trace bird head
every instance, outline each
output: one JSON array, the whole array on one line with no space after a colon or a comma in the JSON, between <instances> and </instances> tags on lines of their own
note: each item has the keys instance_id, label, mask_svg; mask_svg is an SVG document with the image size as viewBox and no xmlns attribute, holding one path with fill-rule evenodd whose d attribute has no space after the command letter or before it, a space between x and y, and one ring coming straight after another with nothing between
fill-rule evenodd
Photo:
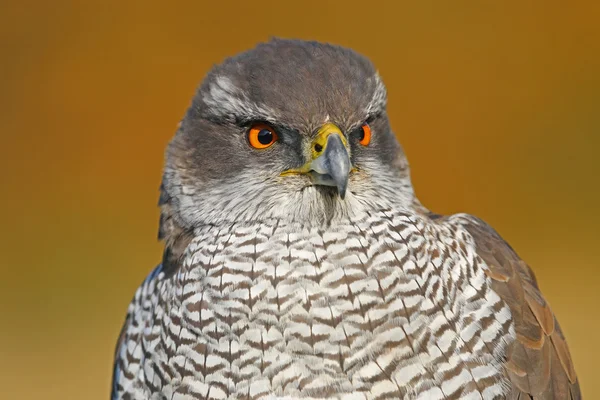
<instances>
[{"instance_id":1,"label":"bird head","mask_svg":"<svg viewBox=\"0 0 600 400\"><path fill-rule=\"evenodd\" d=\"M187 230L207 224L257 222L271 218L311 225L327 224L338 218L350 218L399 203L409 205L415 201L404 154L390 127L386 111L386 90L377 72L369 60L349 49L323 43L275 39L228 59L210 71L199 88L167 151L161 198L164 237L172 224Z\"/></svg>"}]
</instances>

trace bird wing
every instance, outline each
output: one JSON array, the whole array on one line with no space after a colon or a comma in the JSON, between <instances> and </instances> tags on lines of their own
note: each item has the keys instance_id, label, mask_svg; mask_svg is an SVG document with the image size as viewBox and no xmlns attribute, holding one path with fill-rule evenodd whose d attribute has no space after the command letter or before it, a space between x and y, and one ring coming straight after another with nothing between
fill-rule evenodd
<instances>
[{"instance_id":1,"label":"bird wing","mask_svg":"<svg viewBox=\"0 0 600 400\"><path fill-rule=\"evenodd\" d=\"M159 264L145 279L136 292L134 297L129 305L126 318L118 338L115 350L111 394L111 399L115 400L122 397L123 391L128 389L123 387L123 381L134 381L138 371L143 362L139 358L127 350L127 344L132 342L139 346L140 337L143 327L144 311L143 304L147 294L152 292L156 281L164 277L164 269L162 264Z\"/></svg>"},{"instance_id":2,"label":"bird wing","mask_svg":"<svg viewBox=\"0 0 600 400\"><path fill-rule=\"evenodd\" d=\"M112 377L111 394L111 399L115 400L118 398L119 384L119 374L123 367L123 361L120 357L121 349L124 343L126 336L127 331L132 319L132 311L128 310L127 316L123 325L120 332L115 349L113 371Z\"/></svg>"},{"instance_id":3,"label":"bird wing","mask_svg":"<svg viewBox=\"0 0 600 400\"><path fill-rule=\"evenodd\" d=\"M491 279L493 289L511 309L516 336L516 340L508 347L505 364L505 373L513 389L508 399L560 400L581 399L580 388L566 341L555 316L540 291L533 271L499 235L496 231L480 219L471 216L465 227L474 239L477 253L490 268L485 272Z\"/></svg>"}]
</instances>

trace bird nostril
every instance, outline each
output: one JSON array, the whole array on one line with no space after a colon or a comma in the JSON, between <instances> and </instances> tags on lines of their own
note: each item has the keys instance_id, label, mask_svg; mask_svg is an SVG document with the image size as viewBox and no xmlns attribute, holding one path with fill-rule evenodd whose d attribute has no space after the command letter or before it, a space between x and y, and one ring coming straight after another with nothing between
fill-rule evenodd
<instances>
[{"instance_id":1,"label":"bird nostril","mask_svg":"<svg viewBox=\"0 0 600 400\"><path fill-rule=\"evenodd\" d=\"M314 146L314 150L318 153L322 151L323 149L322 145L318 144L315 144Z\"/></svg>"}]
</instances>

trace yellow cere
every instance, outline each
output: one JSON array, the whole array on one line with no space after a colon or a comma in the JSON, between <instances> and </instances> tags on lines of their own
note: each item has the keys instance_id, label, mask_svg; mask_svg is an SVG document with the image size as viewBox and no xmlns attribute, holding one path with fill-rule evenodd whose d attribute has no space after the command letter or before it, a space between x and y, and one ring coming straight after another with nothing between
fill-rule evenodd
<instances>
[{"instance_id":1,"label":"yellow cere","mask_svg":"<svg viewBox=\"0 0 600 400\"><path fill-rule=\"evenodd\" d=\"M346 148L348 147L348 143L340 128L332 123L325 123L318 131L315 140L311 144L311 152L312 160L305 164L300 168L287 170L281 173L280 176L309 173L311 169L311 162L320 156L324 152L327 142L327 138L332 134L338 134ZM320 151L315 150L316 145L321 145ZM351 169L355 171L355 168Z\"/></svg>"},{"instance_id":2,"label":"yellow cere","mask_svg":"<svg viewBox=\"0 0 600 400\"><path fill-rule=\"evenodd\" d=\"M319 130L316 137L311 146L312 158L313 160L323 153L325 149L327 142L328 137L332 134L338 134L340 137L345 147L349 147L346 139L339 127L332 123L325 123ZM318 153L315 149L316 145L321 145L321 149Z\"/></svg>"}]
</instances>

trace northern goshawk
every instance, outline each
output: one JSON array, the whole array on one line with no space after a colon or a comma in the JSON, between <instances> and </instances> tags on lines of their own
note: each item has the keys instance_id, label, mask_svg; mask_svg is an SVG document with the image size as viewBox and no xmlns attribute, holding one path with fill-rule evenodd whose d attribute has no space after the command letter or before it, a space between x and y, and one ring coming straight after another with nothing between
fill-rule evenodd
<instances>
[{"instance_id":1,"label":"northern goshawk","mask_svg":"<svg viewBox=\"0 0 600 400\"><path fill-rule=\"evenodd\" d=\"M314 42L273 40L227 60L212 69L203 82L167 150L160 200L161 213L159 237L165 244L163 261L145 280L134 296L117 346L112 399L581 399L581 394L567 344L555 317L541 294L532 270L489 225L468 214L437 216L420 204L413 191L406 158L390 127L386 110L386 89L371 62L349 49Z\"/></svg>"}]
</instances>

